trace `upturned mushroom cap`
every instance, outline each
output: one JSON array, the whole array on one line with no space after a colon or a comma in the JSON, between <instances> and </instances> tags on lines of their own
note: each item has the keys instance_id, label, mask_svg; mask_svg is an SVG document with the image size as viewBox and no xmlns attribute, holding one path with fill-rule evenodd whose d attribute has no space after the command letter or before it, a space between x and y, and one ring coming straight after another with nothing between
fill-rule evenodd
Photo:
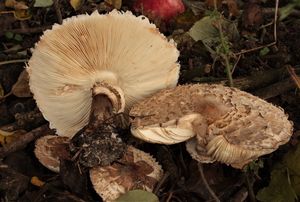
<instances>
[{"instance_id":1,"label":"upturned mushroom cap","mask_svg":"<svg viewBox=\"0 0 300 202\"><path fill-rule=\"evenodd\" d=\"M35 144L35 148L34 152L40 163L49 169L54 172L59 172L60 162L60 158L61 158L65 159L70 157L69 154L68 150L67 150L69 142L69 138L65 137L61 137L52 135L48 135L42 137L37 140Z\"/></svg>"},{"instance_id":2,"label":"upturned mushroom cap","mask_svg":"<svg viewBox=\"0 0 300 202\"><path fill-rule=\"evenodd\" d=\"M65 19L62 25L55 24L51 30L47 30L36 45L31 58L28 63L27 68L30 78L30 88L38 105L44 116L50 123L50 127L56 129L58 135L71 137L88 123L93 94L106 94L110 99L116 112L120 112L129 107L137 101L142 99L159 90L176 86L180 67L177 61L179 53L173 41L168 41L146 17L142 16L136 17L130 12L121 13L115 10L103 16L96 12L90 15L81 15Z\"/></svg>"},{"instance_id":3,"label":"upturned mushroom cap","mask_svg":"<svg viewBox=\"0 0 300 202\"><path fill-rule=\"evenodd\" d=\"M193 158L201 162L210 162L219 161L240 168L246 164L262 155L270 153L289 140L292 134L292 124L282 109L271 104L257 97L234 88L225 87L221 85L198 84L194 85L179 86L175 88L162 91L134 106L130 112L130 116L134 117L131 130L133 135L146 141L156 143L171 144L188 139L194 135L197 136L187 141L187 149ZM192 117L189 122L183 125L179 123L187 117ZM179 131L186 128L187 132Z\"/></svg>"},{"instance_id":4,"label":"upturned mushroom cap","mask_svg":"<svg viewBox=\"0 0 300 202\"><path fill-rule=\"evenodd\" d=\"M159 181L163 174L162 168L156 161L153 157L146 153L131 146L129 146L126 152L122 158L116 162L109 166L102 167L100 166L95 167L90 170L90 178L95 189L97 193L101 196L104 201L113 201L119 197L122 194L130 190L138 189L142 189L151 192L158 181Z\"/></svg>"}]
</instances>

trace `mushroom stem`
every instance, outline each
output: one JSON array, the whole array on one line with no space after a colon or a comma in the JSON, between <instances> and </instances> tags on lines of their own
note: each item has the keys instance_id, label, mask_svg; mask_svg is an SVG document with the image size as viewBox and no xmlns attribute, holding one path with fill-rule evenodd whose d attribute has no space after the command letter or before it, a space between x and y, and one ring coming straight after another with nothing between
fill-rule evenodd
<instances>
[{"instance_id":1,"label":"mushroom stem","mask_svg":"<svg viewBox=\"0 0 300 202\"><path fill-rule=\"evenodd\" d=\"M93 96L90 118L89 126L96 128L98 126L113 115L113 106L111 101L108 96L101 94L100 94Z\"/></svg>"},{"instance_id":2,"label":"mushroom stem","mask_svg":"<svg viewBox=\"0 0 300 202\"><path fill-rule=\"evenodd\" d=\"M118 113L121 112L123 112L125 108L125 102L124 93L120 87L109 84L105 82L100 82L95 84L92 90L93 98L94 101L96 95L106 95L107 97L110 101L114 111Z\"/></svg>"}]
</instances>

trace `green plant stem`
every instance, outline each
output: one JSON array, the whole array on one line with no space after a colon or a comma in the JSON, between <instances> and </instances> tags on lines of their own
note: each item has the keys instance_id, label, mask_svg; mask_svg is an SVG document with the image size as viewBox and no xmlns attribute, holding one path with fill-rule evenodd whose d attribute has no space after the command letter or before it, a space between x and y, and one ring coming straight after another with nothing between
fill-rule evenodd
<instances>
[{"instance_id":1,"label":"green plant stem","mask_svg":"<svg viewBox=\"0 0 300 202\"><path fill-rule=\"evenodd\" d=\"M227 75L229 82L229 86L233 87L233 81L231 71L230 65L227 52L226 50L225 52L226 48L225 39L223 34L221 22L220 24L220 18L219 16L218 25L218 29L220 37L221 43L222 48L224 52L223 53L222 55L221 55L225 62L226 69Z\"/></svg>"},{"instance_id":2,"label":"green plant stem","mask_svg":"<svg viewBox=\"0 0 300 202\"><path fill-rule=\"evenodd\" d=\"M232 87L233 87L233 81L231 71L229 60L227 56L227 55L224 54L223 58L225 62L226 67L226 71L229 82L229 86Z\"/></svg>"},{"instance_id":3,"label":"green plant stem","mask_svg":"<svg viewBox=\"0 0 300 202\"><path fill-rule=\"evenodd\" d=\"M214 0L214 9L216 13L218 13L218 19L217 24L220 38L222 49L223 54L221 54L221 55L225 62L226 69L227 75L229 82L229 86L233 87L233 81L231 72L230 63L228 57L228 52L226 51L226 47L225 40L222 29L222 26L220 21L221 17L220 18L221 14L218 12L217 8L217 0Z\"/></svg>"}]
</instances>

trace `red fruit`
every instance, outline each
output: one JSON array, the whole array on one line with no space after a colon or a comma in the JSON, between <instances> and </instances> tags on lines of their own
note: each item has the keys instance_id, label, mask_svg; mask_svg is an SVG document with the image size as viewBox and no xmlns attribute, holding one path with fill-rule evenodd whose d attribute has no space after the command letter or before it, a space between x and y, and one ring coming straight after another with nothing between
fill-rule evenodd
<instances>
[{"instance_id":1,"label":"red fruit","mask_svg":"<svg viewBox=\"0 0 300 202\"><path fill-rule=\"evenodd\" d=\"M151 18L157 18L161 19L165 21L169 21L172 18L179 14L184 12L186 10L185 9L184 5L181 0L137 0L134 5L134 10L142 13Z\"/></svg>"}]
</instances>

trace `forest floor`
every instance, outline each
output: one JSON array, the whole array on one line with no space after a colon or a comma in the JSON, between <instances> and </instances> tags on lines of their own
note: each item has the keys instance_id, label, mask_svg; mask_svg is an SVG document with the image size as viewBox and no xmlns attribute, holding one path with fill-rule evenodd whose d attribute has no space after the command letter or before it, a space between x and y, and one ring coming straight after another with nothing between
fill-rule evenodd
<instances>
[{"instance_id":1,"label":"forest floor","mask_svg":"<svg viewBox=\"0 0 300 202\"><path fill-rule=\"evenodd\" d=\"M157 185L155 193L161 201L192 202L216 200L215 195L222 201L295 201L300 197L300 150L299 142L300 128L300 77L300 50L300 1L231 0L225 1L194 1L186 0L184 12L166 22L154 15L150 18L168 38L174 39L180 52L179 60L181 67L179 84L194 83L217 83L233 86L253 94L284 109L294 124L294 132L289 142L271 154L263 156L242 170L235 169L224 164L216 163L203 165L203 176L198 164L186 151L184 143L169 146L144 143L139 144L139 148L149 152L161 163L166 175ZM51 133L29 90L28 77L24 69L25 63L31 58L31 50L41 35L55 23L62 23L63 19L80 14L91 13L96 10L103 14L115 8L132 11L136 14L141 14L133 10L133 0L107 0L103 2L99 0L1 0L0 5L0 172L0 201L101 201L100 197L96 194L87 176L81 176L77 173L67 172L58 174L50 171L39 163L33 152L35 140L39 137Z\"/></svg>"}]
</instances>

